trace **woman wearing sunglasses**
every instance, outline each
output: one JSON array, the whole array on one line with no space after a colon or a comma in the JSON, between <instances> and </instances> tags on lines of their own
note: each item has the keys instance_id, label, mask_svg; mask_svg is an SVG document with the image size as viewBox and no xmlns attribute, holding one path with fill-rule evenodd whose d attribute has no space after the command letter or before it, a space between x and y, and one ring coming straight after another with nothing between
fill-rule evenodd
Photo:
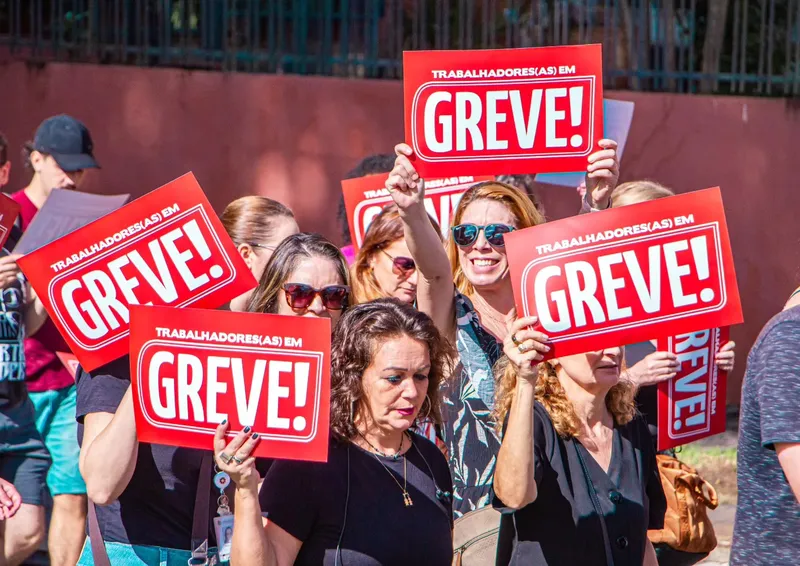
<instances>
[{"instance_id":1,"label":"woman wearing sunglasses","mask_svg":"<svg viewBox=\"0 0 800 566\"><path fill-rule=\"evenodd\" d=\"M248 311L299 316L313 316L330 318L334 328L344 310L348 306L350 292L348 267L344 257L339 249L319 234L299 233L288 237L278 245L269 261L251 298Z\"/></svg>"},{"instance_id":2,"label":"woman wearing sunglasses","mask_svg":"<svg viewBox=\"0 0 800 566\"><path fill-rule=\"evenodd\" d=\"M231 202L225 209L220 217L224 227L236 246L239 253L256 279L260 279L266 265L276 247L287 237L300 231L291 210L279 202L262 196L246 196ZM232 311L245 311L253 291L249 291L231 301L230 307Z\"/></svg>"},{"instance_id":3,"label":"woman wearing sunglasses","mask_svg":"<svg viewBox=\"0 0 800 566\"><path fill-rule=\"evenodd\" d=\"M506 184L492 181L477 184L466 192L457 207L446 252L439 244L438 234L430 227L424 207L424 183L409 159L413 151L406 143L396 146L396 163L385 184L401 212L406 240L419 271L417 294L418 308L431 316L442 333L458 346L459 358L455 373L444 385L444 439L448 448L454 483L454 511L457 516L489 505L495 464L500 442L489 416L494 404L495 385L492 368L501 354L501 341L506 332L505 316L515 306L503 236L512 231L540 224L545 220L524 191ZM615 186L618 173L615 141L601 140L599 151L588 157L587 175L590 192L602 191L605 195Z\"/></svg>"},{"instance_id":4,"label":"woman wearing sunglasses","mask_svg":"<svg viewBox=\"0 0 800 566\"><path fill-rule=\"evenodd\" d=\"M372 221L367 231L362 245L351 268L355 303L361 303L382 298L396 298L406 303L413 304L416 300L417 278L416 266L404 238L403 225L396 205L392 204L385 207ZM435 229L439 232L439 226L431 219Z\"/></svg>"}]
</instances>

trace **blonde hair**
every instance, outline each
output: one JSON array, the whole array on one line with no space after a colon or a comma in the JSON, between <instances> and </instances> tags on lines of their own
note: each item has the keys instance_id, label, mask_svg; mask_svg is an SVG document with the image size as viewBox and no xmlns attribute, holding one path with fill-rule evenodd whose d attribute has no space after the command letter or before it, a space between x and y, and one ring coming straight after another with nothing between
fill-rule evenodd
<instances>
[{"instance_id":1,"label":"blonde hair","mask_svg":"<svg viewBox=\"0 0 800 566\"><path fill-rule=\"evenodd\" d=\"M505 183L494 181L485 181L475 185L465 192L454 214L452 226L460 224L467 207L474 202L481 200L493 200L502 203L508 207L517 220L518 230L545 223L545 219L525 192L515 187ZM459 261L458 248L451 235L446 245L456 288L461 293L468 296L473 295L474 289L463 272Z\"/></svg>"},{"instance_id":2,"label":"blonde hair","mask_svg":"<svg viewBox=\"0 0 800 566\"><path fill-rule=\"evenodd\" d=\"M223 227L236 245L247 244L262 244L269 241L274 233L274 227L273 220L277 218L287 218L294 219L294 215L290 209L281 203L267 197L251 195L239 198L227 205L220 217Z\"/></svg>"},{"instance_id":3,"label":"blonde hair","mask_svg":"<svg viewBox=\"0 0 800 566\"><path fill-rule=\"evenodd\" d=\"M641 180L621 184L615 188L611 195L611 204L612 208L616 208L628 205L674 196L675 194L672 190L656 182L647 180Z\"/></svg>"},{"instance_id":4,"label":"blonde hair","mask_svg":"<svg viewBox=\"0 0 800 566\"><path fill-rule=\"evenodd\" d=\"M354 304L363 303L386 297L386 293L380 287L370 263L374 256L393 243L404 238L404 229L397 206L393 203L384 207L382 211L376 216L370 224L365 235L363 243L351 267L351 278ZM440 234L440 227L432 217L431 222L437 234Z\"/></svg>"},{"instance_id":5,"label":"blonde hair","mask_svg":"<svg viewBox=\"0 0 800 566\"><path fill-rule=\"evenodd\" d=\"M552 361L539 364L539 373L535 389L535 399L541 403L546 410L558 434L563 438L571 438L577 436L580 430L579 420L572 404L558 378L556 366ZM502 430L503 424L513 402L517 380L517 375L507 357L503 356L495 365L495 374L498 378L494 411L494 418L498 431ZM622 379L610 389L605 398L606 405L617 426L625 425L636 416L635 396L638 389L632 381ZM625 368L620 368L623 375Z\"/></svg>"}]
</instances>

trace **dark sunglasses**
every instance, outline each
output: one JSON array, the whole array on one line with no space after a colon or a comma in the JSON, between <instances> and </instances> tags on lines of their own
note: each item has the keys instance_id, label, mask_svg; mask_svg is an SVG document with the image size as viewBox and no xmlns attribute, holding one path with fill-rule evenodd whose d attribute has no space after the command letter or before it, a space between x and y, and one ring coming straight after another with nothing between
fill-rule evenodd
<instances>
[{"instance_id":1,"label":"dark sunglasses","mask_svg":"<svg viewBox=\"0 0 800 566\"><path fill-rule=\"evenodd\" d=\"M476 241L481 230L483 230L487 241L494 247L504 247L504 242L503 235L514 231L515 227L504 224L494 223L485 226L481 226L473 224L461 224L453 226L451 229L454 241L458 246L463 247L470 246Z\"/></svg>"},{"instance_id":2,"label":"dark sunglasses","mask_svg":"<svg viewBox=\"0 0 800 566\"><path fill-rule=\"evenodd\" d=\"M287 302L292 309L299 310L303 310L309 308L317 295L319 295L325 308L329 310L341 310L346 307L350 291L349 287L340 285L333 285L327 286L321 289L316 289L310 285L297 283L287 283L283 285L283 289L286 295Z\"/></svg>"},{"instance_id":3,"label":"dark sunglasses","mask_svg":"<svg viewBox=\"0 0 800 566\"><path fill-rule=\"evenodd\" d=\"M384 250L380 251L393 261L393 271L398 275L404 275L416 269L416 264L413 258L401 256L392 256Z\"/></svg>"}]
</instances>

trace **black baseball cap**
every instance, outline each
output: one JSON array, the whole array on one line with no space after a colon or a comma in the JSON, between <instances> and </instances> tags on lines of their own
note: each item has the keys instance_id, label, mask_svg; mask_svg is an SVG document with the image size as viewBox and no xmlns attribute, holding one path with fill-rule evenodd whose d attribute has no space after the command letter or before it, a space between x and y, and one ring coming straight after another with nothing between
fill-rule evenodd
<instances>
[{"instance_id":1,"label":"black baseball cap","mask_svg":"<svg viewBox=\"0 0 800 566\"><path fill-rule=\"evenodd\" d=\"M51 117L42 122L36 132L33 144L34 150L51 155L62 170L66 172L70 172L99 167L93 155L93 143L89 131L83 123L75 118L64 114Z\"/></svg>"}]
</instances>

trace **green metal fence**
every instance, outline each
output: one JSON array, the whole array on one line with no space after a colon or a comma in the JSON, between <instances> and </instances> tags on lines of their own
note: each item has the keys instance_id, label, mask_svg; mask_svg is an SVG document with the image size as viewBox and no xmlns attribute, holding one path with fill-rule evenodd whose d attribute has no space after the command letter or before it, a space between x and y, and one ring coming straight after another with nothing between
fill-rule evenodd
<instances>
[{"instance_id":1,"label":"green metal fence","mask_svg":"<svg viewBox=\"0 0 800 566\"><path fill-rule=\"evenodd\" d=\"M269 73L288 73L393 79L401 78L403 49L454 49L602 43L604 47L604 76L606 87L654 91L739 93L794 97L800 89L800 0L285 0L0 0L0 54L31 61L67 61Z\"/></svg>"}]
</instances>

